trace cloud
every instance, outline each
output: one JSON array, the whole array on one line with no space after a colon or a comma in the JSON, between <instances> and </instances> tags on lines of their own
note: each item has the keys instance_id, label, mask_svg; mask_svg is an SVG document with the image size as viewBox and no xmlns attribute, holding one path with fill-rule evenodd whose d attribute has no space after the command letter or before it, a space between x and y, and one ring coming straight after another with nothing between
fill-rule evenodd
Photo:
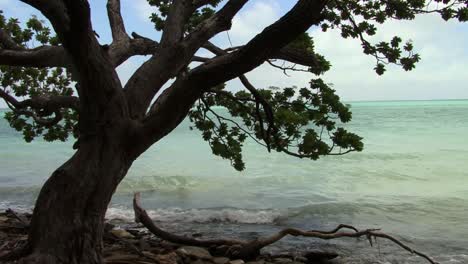
<instances>
[{"instance_id":1,"label":"cloud","mask_svg":"<svg viewBox=\"0 0 468 264\"><path fill-rule=\"evenodd\" d=\"M421 62L417 64L416 69L410 72L406 72L399 67L390 66L384 76L377 76L373 70L376 61L371 57L363 54L360 42L354 39L343 39L338 31L329 31L324 33L314 28L309 31L314 38L316 50L327 58L332 64L332 69L322 77L328 82L332 82L337 92L345 100L374 100L419 99L468 98L468 89L464 89L468 81L468 77L464 72L466 68L464 65L468 59L466 44L468 40L468 25L455 22L445 22L435 15L426 15L419 17L413 21L391 21L379 27L379 32L371 41L389 40L397 34L405 40L411 39L422 58ZM248 74L249 78L257 87L280 86L307 86L310 79L316 77L310 74L298 73L290 73L291 77L285 76L282 72L267 65L263 65ZM257 21L257 16L266 16L269 23L279 18L279 12L271 9L273 5L268 6L267 2L261 2L264 7L256 6L257 10L265 10L264 15L253 11L255 6L250 10L245 11L238 21L237 35L245 42L257 32L261 30L260 25ZM229 89L236 90L241 89L240 82L233 81L228 84Z\"/></svg>"},{"instance_id":2,"label":"cloud","mask_svg":"<svg viewBox=\"0 0 468 264\"><path fill-rule=\"evenodd\" d=\"M376 42L384 39L389 40L395 35L399 35L406 39L412 39L417 52L422 56L422 60L412 72L406 72L397 66L389 67L387 73L381 77L377 76L372 70L375 64L374 59L362 54L362 50L358 41L354 40L343 40L338 32L320 33L314 34L317 50L324 54L333 64L332 70L324 76L329 80L334 82L339 93L350 100L389 99L412 99L457 98L468 98L468 92L461 89L468 79L463 73L464 65L468 57L465 47L468 38L464 36L468 30L467 26L452 22L444 22L438 16L428 15L419 17L413 21L392 21L382 26L373 41ZM465 34L460 34L460 29Z\"/></svg>"},{"instance_id":3,"label":"cloud","mask_svg":"<svg viewBox=\"0 0 468 264\"><path fill-rule=\"evenodd\" d=\"M249 6L245 9L241 10L238 15L235 16L232 23L232 26L229 32L230 37L233 45L239 45L244 44L253 37L257 34L261 32L264 28L276 21L280 16L280 7L277 1L265 1L263 0L254 2L253 5Z\"/></svg>"},{"instance_id":4,"label":"cloud","mask_svg":"<svg viewBox=\"0 0 468 264\"><path fill-rule=\"evenodd\" d=\"M148 4L147 0L133 0L129 2L131 2L131 5L136 13L137 17L143 21L148 22L150 17L152 13L156 12L156 9Z\"/></svg>"},{"instance_id":5,"label":"cloud","mask_svg":"<svg viewBox=\"0 0 468 264\"><path fill-rule=\"evenodd\" d=\"M25 18L29 18L32 14L36 15L42 18L43 16L37 10L26 4L19 1L5 0L0 0L0 10L3 10L6 17L14 17L21 18L22 21Z\"/></svg>"}]
</instances>

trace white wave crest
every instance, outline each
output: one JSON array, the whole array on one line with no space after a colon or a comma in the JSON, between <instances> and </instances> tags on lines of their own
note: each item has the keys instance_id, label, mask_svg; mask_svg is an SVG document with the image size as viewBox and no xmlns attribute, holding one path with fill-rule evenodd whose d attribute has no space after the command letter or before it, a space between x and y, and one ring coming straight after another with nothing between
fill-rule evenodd
<instances>
[{"instance_id":1,"label":"white wave crest","mask_svg":"<svg viewBox=\"0 0 468 264\"><path fill-rule=\"evenodd\" d=\"M191 209L185 210L178 208L169 208L165 209L147 210L148 214L153 220L163 222L176 222L199 223L223 222L230 223L257 224L269 224L274 223L276 219L280 217L281 214L279 210L248 210L231 208L209 209ZM120 208L108 208L106 215L106 219L120 219L128 221L133 221L134 216L132 210Z\"/></svg>"}]
</instances>

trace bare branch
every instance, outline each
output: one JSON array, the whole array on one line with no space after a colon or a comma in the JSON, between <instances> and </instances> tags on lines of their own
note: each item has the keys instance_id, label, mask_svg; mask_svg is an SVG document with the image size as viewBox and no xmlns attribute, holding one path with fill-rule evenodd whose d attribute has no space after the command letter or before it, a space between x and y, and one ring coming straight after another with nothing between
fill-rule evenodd
<instances>
[{"instance_id":1,"label":"bare branch","mask_svg":"<svg viewBox=\"0 0 468 264\"><path fill-rule=\"evenodd\" d=\"M219 56L197 67L182 77L178 78L168 89L163 98L158 98L158 107L152 111L143 121L143 134L140 138L142 146L139 151L144 150L171 131L181 122L197 99L210 88L239 76L255 68L307 30L310 26L319 22L321 18L321 14L326 2L325 0L300 0L287 14L255 37L244 47L234 52ZM246 1L229 1L225 7L231 3L243 3L238 8L242 6ZM231 10L226 12L233 15L237 12ZM205 44L209 40L205 39L200 46ZM140 101L144 98L140 96Z\"/></svg>"},{"instance_id":2,"label":"bare branch","mask_svg":"<svg viewBox=\"0 0 468 264\"><path fill-rule=\"evenodd\" d=\"M154 54L159 45L160 44L156 41L152 40L148 38L143 37L133 32L132 35L135 38L130 41L130 43L131 51L132 55L149 55Z\"/></svg>"},{"instance_id":3,"label":"bare branch","mask_svg":"<svg viewBox=\"0 0 468 264\"><path fill-rule=\"evenodd\" d=\"M79 109L79 98L72 96L39 96L21 101L19 101L11 95L6 92L2 89L0 89L0 97L10 104L16 108L20 109L29 107L33 109L40 110L46 110L51 112L61 108L69 108L77 110Z\"/></svg>"},{"instance_id":4,"label":"bare branch","mask_svg":"<svg viewBox=\"0 0 468 264\"><path fill-rule=\"evenodd\" d=\"M119 117L123 118L128 117L127 105L122 91L122 87L113 63L108 55L106 48L100 45L93 30L91 23L91 13L89 2L85 0L23 0L40 10L51 22L62 43L64 48L69 55L73 65L73 74L76 81L77 79L77 89L80 99L80 114L79 127L80 131L94 131L98 130L99 125L96 121L104 117L107 121L100 120L106 122L111 122L110 119L115 120Z\"/></svg>"},{"instance_id":5,"label":"bare branch","mask_svg":"<svg viewBox=\"0 0 468 264\"><path fill-rule=\"evenodd\" d=\"M296 64L309 67L316 67L321 66L317 58L317 55L313 53L292 47L286 46L270 56L269 59L278 59L287 61ZM245 46L238 46L230 48L224 50L220 48L209 42L205 44L204 43L203 47L214 54L219 55L226 54L230 52L237 51L243 48Z\"/></svg>"},{"instance_id":6,"label":"bare branch","mask_svg":"<svg viewBox=\"0 0 468 264\"><path fill-rule=\"evenodd\" d=\"M372 238L380 237L391 241L412 254L415 254L425 259L432 264L437 264L429 256L413 249L391 236L381 232L377 229L366 229L361 231L350 225L340 225L330 231L321 231L317 230L305 231L293 228L286 228L277 233L267 237L262 237L247 241L228 239L201 240L177 235L165 231L156 226L147 213L141 206L141 197L140 193L135 193L133 201L133 205L135 216L135 221L140 222L151 232L160 238L170 242L194 246L202 246L206 247L217 246L229 246L225 253L228 257L249 260L257 257L261 249L278 241L288 235L322 239L327 240L348 237L352 238L367 237L370 242ZM343 229L351 229L353 232L340 231Z\"/></svg>"},{"instance_id":7,"label":"bare branch","mask_svg":"<svg viewBox=\"0 0 468 264\"><path fill-rule=\"evenodd\" d=\"M218 33L227 30L231 27L232 19L249 0L229 0L215 15L206 20L194 29L191 34L187 37L186 42L188 46L191 46L191 48L197 50L204 44L212 37Z\"/></svg>"},{"instance_id":8,"label":"bare branch","mask_svg":"<svg viewBox=\"0 0 468 264\"><path fill-rule=\"evenodd\" d=\"M18 66L31 67L66 67L70 66L71 61L68 55L62 47L58 46L43 46L33 49L16 49L12 50L6 49L0 49L0 65Z\"/></svg>"},{"instance_id":9,"label":"bare branch","mask_svg":"<svg viewBox=\"0 0 468 264\"><path fill-rule=\"evenodd\" d=\"M271 56L271 59L278 59L287 61L296 64L309 67L316 67L320 66L320 64L317 58L316 54L287 46Z\"/></svg>"},{"instance_id":10,"label":"bare branch","mask_svg":"<svg viewBox=\"0 0 468 264\"><path fill-rule=\"evenodd\" d=\"M197 62L206 62L210 60L210 58L203 57L199 56L193 56L192 61Z\"/></svg>"},{"instance_id":11,"label":"bare branch","mask_svg":"<svg viewBox=\"0 0 468 264\"><path fill-rule=\"evenodd\" d=\"M298 65L294 64L293 66L289 66L281 65L281 66L276 64L271 60L267 60L267 63L273 67L278 69L282 70L285 75L289 77L288 73L286 72L288 71L305 72L309 73L311 72L305 69L297 68L296 66Z\"/></svg>"},{"instance_id":12,"label":"bare branch","mask_svg":"<svg viewBox=\"0 0 468 264\"><path fill-rule=\"evenodd\" d=\"M300 0L286 15L252 39L248 44L234 52L222 56L218 56L208 63L202 65L192 70L191 74L194 78L201 79L204 74L210 72L209 76L215 76L218 78L210 78L212 83L215 84L229 80L253 69L276 54L284 47L291 42L300 34L304 32L311 26L319 22L321 18L321 14L326 2L325 0L319 1Z\"/></svg>"},{"instance_id":13,"label":"bare branch","mask_svg":"<svg viewBox=\"0 0 468 264\"><path fill-rule=\"evenodd\" d=\"M196 8L200 8L201 7L209 4L214 1L212 0L193 0L193 4Z\"/></svg>"},{"instance_id":14,"label":"bare branch","mask_svg":"<svg viewBox=\"0 0 468 264\"><path fill-rule=\"evenodd\" d=\"M249 0L230 0L214 15L203 22L195 29L182 41L169 46L161 47L157 50L153 57L143 64L130 79L125 87L126 96L129 104L132 117L136 119L142 119L149 107L153 98L161 88L169 79L177 76L192 60L192 58L198 49L212 37L218 33L231 27L231 21L234 16L243 6Z\"/></svg>"},{"instance_id":15,"label":"bare branch","mask_svg":"<svg viewBox=\"0 0 468 264\"><path fill-rule=\"evenodd\" d=\"M124 22L121 14L120 5L120 0L108 0L107 5L107 10L113 39L115 42L124 41L128 40L129 38L126 32Z\"/></svg>"},{"instance_id":16,"label":"bare branch","mask_svg":"<svg viewBox=\"0 0 468 264\"><path fill-rule=\"evenodd\" d=\"M118 42L114 42L109 46L108 54L115 68L130 58L136 55L151 55L155 53L159 46L159 43L155 41L145 37L141 36L134 32L132 34L133 39L126 39L123 41Z\"/></svg>"},{"instance_id":17,"label":"bare branch","mask_svg":"<svg viewBox=\"0 0 468 264\"><path fill-rule=\"evenodd\" d=\"M168 13L167 18L165 22L163 31L161 39L161 46L167 46L172 45L181 41L185 30L185 25L191 15L195 9L192 5L192 0L173 0Z\"/></svg>"}]
</instances>

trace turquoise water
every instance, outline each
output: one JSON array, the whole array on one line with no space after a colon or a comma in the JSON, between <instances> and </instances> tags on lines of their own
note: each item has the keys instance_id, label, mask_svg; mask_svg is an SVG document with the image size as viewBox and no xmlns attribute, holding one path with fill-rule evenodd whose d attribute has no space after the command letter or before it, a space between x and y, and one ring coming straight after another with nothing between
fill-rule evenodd
<instances>
[{"instance_id":1,"label":"turquoise water","mask_svg":"<svg viewBox=\"0 0 468 264\"><path fill-rule=\"evenodd\" d=\"M292 226L307 229L329 229L340 223L349 223L361 228L378 227L416 248L429 253L442 263L468 263L468 100L434 101L351 102L354 119L347 127L364 137L365 151L338 157L327 157L318 161L300 160L276 153L269 154L261 147L250 142L243 148L248 168L240 173L233 170L227 161L213 156L208 146L195 131L189 130L189 123L185 122L166 138L147 152L135 162L129 174L119 187L108 213L109 218L131 219L130 201L133 192L141 190L144 205L155 219L168 229L180 232L201 232L207 236L228 235L246 237L272 232L286 226ZM41 185L52 171L72 155L71 142L50 144L39 140L29 144L23 142L21 136L10 129L4 120L0 120L0 208L11 207L27 209L31 207ZM365 240L318 241L288 239L268 251L303 250L318 247L337 250L348 256L345 263L425 263L420 259L414 257L383 241L375 248L370 248Z\"/></svg>"}]
</instances>

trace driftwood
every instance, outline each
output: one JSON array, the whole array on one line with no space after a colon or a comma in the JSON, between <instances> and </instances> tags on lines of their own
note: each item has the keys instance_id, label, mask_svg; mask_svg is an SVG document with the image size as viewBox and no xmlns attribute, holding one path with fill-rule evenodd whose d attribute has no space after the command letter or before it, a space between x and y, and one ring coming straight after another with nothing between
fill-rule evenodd
<instances>
[{"instance_id":1,"label":"driftwood","mask_svg":"<svg viewBox=\"0 0 468 264\"><path fill-rule=\"evenodd\" d=\"M192 246L209 247L226 247L225 256L234 259L239 259L250 260L256 258L259 254L261 249L278 241L288 235L323 239L327 240L348 237L356 238L363 237L367 238L372 247L373 245L372 239L383 238L391 241L410 253L417 255L425 259L432 264L437 264L432 258L425 254L415 250L393 237L380 231L380 229L369 229L361 230L349 225L339 225L334 230L328 231L313 230L305 231L293 228L286 228L277 233L267 237L262 237L248 241L229 239L200 240L195 238L176 235L163 230L156 226L145 210L141 205L141 197L140 193L136 193L133 200L133 204L135 215L135 221L141 223L153 234L162 239L170 242ZM340 231L344 229L352 231Z\"/></svg>"}]
</instances>

